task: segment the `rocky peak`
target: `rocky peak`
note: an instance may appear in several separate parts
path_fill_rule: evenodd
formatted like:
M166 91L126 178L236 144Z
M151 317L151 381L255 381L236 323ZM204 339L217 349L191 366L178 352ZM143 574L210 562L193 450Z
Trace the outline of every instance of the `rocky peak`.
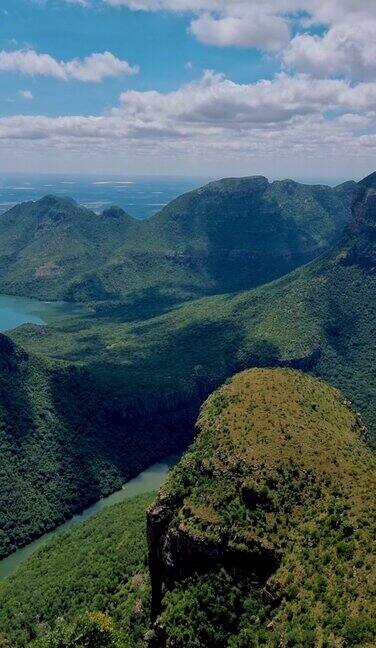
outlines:
M375 172L360 182L355 194L352 211L353 211L353 221L350 227L352 233L359 234L357 235L368 234L375 238L376 232L376 172Z
M368 272L375 272L376 268L376 173L374 173L358 183L352 206L352 210L353 218L344 236L340 257L340 261L342 265L351 266L356 265Z
M33 211L38 219L41 221L60 222L64 220L75 212L79 210L79 207L75 200L71 198L61 197L53 195L47 195L42 198L33 204Z

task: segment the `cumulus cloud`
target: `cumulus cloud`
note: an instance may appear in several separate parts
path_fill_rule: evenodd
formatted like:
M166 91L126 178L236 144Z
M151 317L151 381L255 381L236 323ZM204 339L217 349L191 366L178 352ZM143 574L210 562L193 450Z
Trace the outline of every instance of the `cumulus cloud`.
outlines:
M329 142L352 141L375 121L376 107L376 83L361 83L354 86L343 80L313 80L305 75L291 76L282 74L269 81L265 80L250 84L238 84L218 74L206 72L200 80L183 86L176 91L165 93L153 91L128 91L121 94L118 105L105 115L50 118L42 116L19 116L0 119L0 139L5 140L19 139L30 140L46 140L55 145L86 142L89 147L105 146L135 145L158 150L167 144L176 151L182 147L205 151L226 148L253 151L256 145L276 150L285 145L291 150L309 142L309 151L321 151ZM327 110L336 114L330 119L326 118Z
M127 91L120 95L120 106L112 111L113 115L122 116L126 121L157 125L161 123L177 128L181 127L198 128L210 125L216 128L223 128L237 132L245 128L251 129L261 124L281 124L294 118L334 111L339 114L350 110L362 112L376 110L376 83L364 83L353 86L344 80L314 80L305 75L290 76L282 73L272 80L264 80L249 84L238 84L219 74L207 70L199 81L185 85L171 93Z
M339 75L344 75L350 78L369 79L376 79L376 19L362 20L357 21L347 20L333 27L322 37L305 33L295 36L284 54L284 61L289 67L321 77Z
M355 160L373 159L376 149L376 45L376 0L235 0L100 0L112 6L124 6L135 11L162 11L185 12L189 19L191 33L203 43L216 46L254 47L274 56L283 71L270 80L239 84L218 73L208 71L198 80L167 93L155 91L142 92L130 90L122 93L118 104L106 114L52 118L22 115L0 119L0 138L4 149L16 139L32 149L36 140L38 150L55 149L102 155L111 152L111 160L119 151L126 152L132 160L142 158L146 164L152 159L169 161L171 172L175 170L174 161L181 159L185 170L189 160L195 159L195 173L203 162L213 160L215 165L227 157L230 161L228 168L234 171L238 160L254 160L254 168L260 170L259 160L269 156L270 160L296 160L301 156L307 166L309 159L325 161L334 159L336 167L344 161L351 169ZM91 76L90 65L85 65L86 59L63 63L49 57L36 63L51 70L50 75L64 79Z
M191 20L190 31L197 39L205 44L219 46L253 47L268 52L287 51L284 56L286 63L301 70L322 74L327 59L329 72L333 74L356 74L359 78L363 73L367 77L374 75L375 61L374 51L376 14L376 2L372 0L262 0L180 0L103 0L106 4L114 6L125 6L134 11L156 11L161 10L194 14ZM320 25L329 31L321 38L312 34L309 30L316 25ZM290 36L293 27L300 33L290 44Z
M195 35L199 41L206 44L224 47L230 46L247 47L253 47L271 52L278 51L289 42L290 38L289 28L286 20L281 17L251 10L245 15L227 15L218 17L205 13L191 22L191 33Z
M137 66L131 67L128 62L119 59L109 52L99 53L94 53L82 59L75 58L69 61L59 61L48 54L41 54L31 49L24 50L0 51L0 71L15 71L25 75L53 77L64 81L73 80L84 82L101 82L104 78L135 74L140 70Z

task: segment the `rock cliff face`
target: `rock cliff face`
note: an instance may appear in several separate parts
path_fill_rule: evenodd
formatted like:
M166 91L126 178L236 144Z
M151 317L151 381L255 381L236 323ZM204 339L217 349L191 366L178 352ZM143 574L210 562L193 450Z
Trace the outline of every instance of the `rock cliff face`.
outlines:
M374 271L376 268L376 173L375 172L360 182L354 195L353 212L353 219L344 238L344 243L345 253L343 259L344 265L357 265L367 271Z
M280 645L308 646L320 627L329 645L338 645L346 634L341 606L351 600L356 610L366 600L367 614L371 615L371 597L363 591L366 573L354 572L356 557L372 541L366 521L372 496L369 487L376 479L374 455L364 445L364 425L336 389L291 369L256 369L238 375L210 397L200 413L196 442L173 472L148 513L147 528L152 595L152 629L146 638L151 648L218 648L223 646ZM331 609L324 605L330 590L339 594ZM304 602L310 601L316 611L312 617ZM216 609L221 600L224 606L221 613ZM295 644L287 639L295 633ZM326 627L334 620L335 629Z

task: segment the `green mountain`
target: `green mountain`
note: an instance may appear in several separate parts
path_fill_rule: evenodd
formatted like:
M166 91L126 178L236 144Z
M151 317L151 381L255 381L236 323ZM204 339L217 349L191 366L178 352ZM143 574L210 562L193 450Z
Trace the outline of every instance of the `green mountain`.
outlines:
M336 389L312 377L288 369L258 369L240 373L210 397L200 413L196 441L171 474L148 513L146 530L146 508L153 499L150 495L139 497L101 512L88 521L53 538L19 568L11 578L0 585L0 645L21 648L132 648L146 645L150 648L244 648L259 647L314 648L318 646L373 648L376 639L375 610L372 577L375 567L373 544L376 522L373 503L376 478L375 454L365 445L363 423ZM150 551L146 562L146 538Z
M353 210L353 221L336 247L313 262L266 286L233 295L223 295L197 300L172 309L163 315L141 321L132 321L127 306L109 304L97 307L91 315L47 327L20 327L13 337L22 344L37 352L86 366L99 384L110 384L119 404L130 413L142 406L152 428L164 412L169 418L173 412L180 424L176 430L186 429L186 422L193 423L202 399L234 372L250 367L287 365L315 372L340 388L364 415L371 437L376 440L376 386L374 376L376 357L375 327L376 261L375 238L376 208L375 203L376 173L359 184Z
M250 288L278 277L321 254L332 245L350 218L350 205L355 183L350 182L333 189L329 187L303 185L290 181L269 183L263 176L215 182L180 197L152 218L140 221L129 216L119 208L110 208L99 215L76 204L73 200L47 196L39 201L20 204L1 216L0 251L0 292L54 300L93 301L127 299L128 303L162 308L182 300L202 295Z
M97 497L116 488L121 482L161 457L184 447L192 437L192 430L200 405L210 392L235 372L253 366L290 366L314 372L340 388L363 414L372 442L376 439L375 331L375 276L373 270L375 206L374 201L375 174L359 185L353 223L338 246L312 263L267 286L234 295L205 298L177 307L158 317L134 321L126 304L99 304L88 314L45 327L23 326L12 334L13 339L30 353L28 361L17 361L15 372L3 375L3 418L7 423L3 437L7 453L0 486L0 505L2 537L1 552L6 553L83 507ZM12 403L13 377L21 397ZM16 505L10 506L14 491L18 494Z
M99 216L89 210L79 206L71 199L47 196L38 201L22 203L1 215L0 258L0 289L2 293L21 294L46 299L61 299L68 296L70 287L79 276L87 275L86 293L92 298L104 298L109 297L95 273L96 268L108 258L120 239L126 239L129 230L134 223L133 219L120 210L110 210Z
M252 646L304 648L323 646L354 646L371 648L376 642L376 610L372 581L376 558L372 548L376 528L374 497L376 478L375 456L362 441L363 426L339 392L320 381L291 370L270 370L260 369L241 373L209 398L199 418L197 440L171 476L148 515L149 560L153 593L152 604L155 622L148 645L154 648L176 647L247 648Z

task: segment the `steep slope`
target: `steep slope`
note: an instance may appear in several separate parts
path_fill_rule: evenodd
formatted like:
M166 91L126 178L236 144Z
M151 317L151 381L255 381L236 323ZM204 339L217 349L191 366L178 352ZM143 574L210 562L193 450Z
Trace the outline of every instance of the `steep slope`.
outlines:
M128 304L162 309L178 301L207 294L250 288L280 276L317 256L331 246L350 217L350 201L356 183L349 182L337 188L303 185L290 181L269 183L266 178L255 177L219 181L185 195L173 202L153 218L143 221L133 219L120 209L111 207L100 215L78 206L74 201L48 196L38 201L21 204L1 216L0 251L0 291L49 299L88 301L127 299Z
M150 424L165 412L170 416L172 411L193 422L202 399L234 372L253 366L289 365L315 372L343 390L363 413L372 439L376 441L376 384L374 370L376 359L376 343L374 333L376 322L376 280L375 276L376 254L374 232L376 217L374 194L376 186L376 173L359 184L353 222L336 248L310 264L269 285L238 294L201 299L174 309L160 317L131 322L128 307L119 305L98 308L93 315L45 328L25 327L18 330L14 337L28 348L72 362L82 362L100 382L113 382L113 389L125 410L146 405Z
M89 520L51 539L35 554L19 567L14 575L0 584L0 637L7 638L13 648L22 648L38 638L52 648L67 645L57 639L67 633L82 635L82 626L87 620L84 615L91 613L91 620L101 619L100 614L106 614L106 628L114 628L114 635L119 635L120 648L135 648L143 645L142 638L149 624L150 606L150 586L146 561L146 510L153 500L153 493L136 497L101 512ZM93 644L83 644L92 648Z
M373 588L375 558L372 548L376 525L374 499L376 480L375 457L362 441L363 425L337 391L320 381L291 370L268 370L258 369L238 375L209 398L200 415L196 441L162 489L148 516L149 559L153 592L153 612L157 617L148 645L154 648L241 647L259 646L305 648L321 646L354 646L371 648L376 642L376 612Z
M27 295L45 299L62 299L69 295L69 287L77 278L85 273L86 279L82 297L88 299L104 299L112 296L101 283L96 271L105 261L119 241L125 239L135 222L121 210L110 209L99 216L90 210L79 206L71 199L47 196L38 201L20 204L1 215L0 256L0 292Z
M0 335L0 439L1 457L0 480L0 558L55 526L100 497L121 487L122 483L152 463L154 459L161 458L176 450L190 438L186 431L179 440L170 430L175 428L175 421L165 416L163 428L159 423L151 430L147 420L144 424L142 409L130 421L120 407L114 412L112 395L104 389L99 389L88 371L35 357L18 348L8 337Z
M263 177L227 179L211 183L202 188L187 194L175 200L151 220L150 224L177 254L177 261L191 269L201 265L206 275L207 284L212 287L212 292L228 292L247 289L272 280L311 260L325 251L334 243L350 218L349 211L355 184L350 182L333 189L323 186L310 186L287 180L270 183Z
M38 648L132 648L145 646L144 635L149 648L249 648L253 646L297 648L314 648L318 646L372 648L376 639L375 604L373 596L375 557L372 550L376 528L374 493L376 478L375 455L365 446L362 419L355 414L339 392L323 382L296 371L284 369L255 369L235 376L210 397L200 413L195 443L172 473L148 513L147 533L151 582L147 573L145 511L151 500L150 494L115 506L51 540L0 586L0 637L4 646ZM153 621L150 629L149 613L151 604Z

